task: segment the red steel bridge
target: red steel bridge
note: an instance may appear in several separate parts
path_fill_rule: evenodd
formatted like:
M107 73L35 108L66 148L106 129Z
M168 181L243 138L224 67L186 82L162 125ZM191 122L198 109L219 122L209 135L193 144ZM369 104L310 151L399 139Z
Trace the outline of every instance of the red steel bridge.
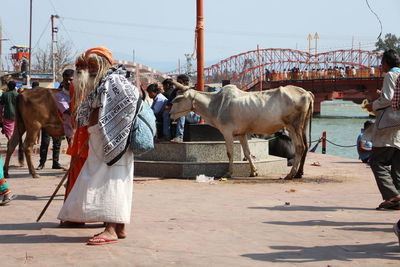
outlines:
M219 83L224 79L244 90L264 90L290 84L299 86L313 92L315 96L315 104L314 111L320 113L320 103L325 100L336 98L340 98L360 103L365 99L373 100L377 97L376 90L381 87L383 79L380 70L381 53L362 50L338 50L315 54L291 49L284 49L271 48L267 49L258 49L232 56L204 69L205 84Z

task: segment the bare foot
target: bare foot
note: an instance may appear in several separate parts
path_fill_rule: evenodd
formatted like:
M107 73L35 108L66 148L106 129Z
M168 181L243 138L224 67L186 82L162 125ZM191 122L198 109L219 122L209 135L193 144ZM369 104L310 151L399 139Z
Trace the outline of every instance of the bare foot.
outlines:
M117 224L116 227L116 233L119 239L123 239L127 237L127 234L125 230L125 224Z
M117 227L115 223L107 223L104 231L100 233L95 235L94 237L89 240L89 244L91 242L97 242L95 241L103 238L109 240L117 240L118 238L116 231L116 227Z

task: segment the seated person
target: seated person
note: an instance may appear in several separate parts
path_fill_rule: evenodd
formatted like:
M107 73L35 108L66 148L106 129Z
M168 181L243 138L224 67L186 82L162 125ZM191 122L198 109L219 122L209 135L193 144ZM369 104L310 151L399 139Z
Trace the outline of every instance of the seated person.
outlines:
M176 120L177 124L176 129L176 133L175 138L172 139L171 142L178 143L182 143L184 135L184 129L186 118L189 123L199 123L201 117L193 112L190 113L177 119ZM168 102L166 105L165 110L163 114L163 118L169 117L169 112L171 108L172 104L171 103L178 93L176 88L173 87L172 81L167 81L168 79L163 81L163 87L165 82L166 84L164 88L165 92L164 95L168 98ZM189 87L189 78L186 74L182 74L177 76L177 82L182 84ZM169 82L171 83L169 86Z
M165 79L162 83L162 86L164 91L163 95L167 98L167 102L164 107L163 114L162 112L163 130L163 136L162 141L167 141L171 140L171 134L170 127L171 123L170 114L170 110L172 106L172 100L176 97L177 91L177 90L174 86L171 79L167 78L169 79Z
M162 88L159 88L157 84L150 84L146 89L149 96L153 101L151 108L152 109L157 120L157 121L162 122L162 114L164 110L165 105L168 101L168 100L161 92Z
M359 135L357 139L357 151L359 155L359 160L360 158L363 163L368 163L371 155L372 147L372 142L366 139L365 134L365 132L373 123L369 120L364 123L364 127L361 129L361 133Z

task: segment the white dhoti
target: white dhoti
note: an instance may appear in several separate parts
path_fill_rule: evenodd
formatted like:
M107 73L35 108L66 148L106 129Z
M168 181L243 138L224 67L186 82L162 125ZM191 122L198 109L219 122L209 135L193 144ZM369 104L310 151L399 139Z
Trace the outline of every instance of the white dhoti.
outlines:
M89 152L88 157L83 167L71 192L65 202L57 218L63 221L88 222L99 222L126 223L130 223L133 183L133 153L129 148L119 161L109 167L104 161L103 141L101 138L98 125L87 128L90 135L89 140Z

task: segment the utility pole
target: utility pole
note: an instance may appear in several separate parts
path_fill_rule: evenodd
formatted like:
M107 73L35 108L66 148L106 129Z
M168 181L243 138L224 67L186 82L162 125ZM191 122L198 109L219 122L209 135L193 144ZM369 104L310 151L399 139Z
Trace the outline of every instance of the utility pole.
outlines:
M203 4L203 0L197 0L197 21L196 25L197 45L197 90L200 91L204 91L204 19Z
M2 40L3 42L2 35L2 24L0 19L0 71L1 73L3 69L2 66Z
M51 21L52 39L51 51L52 57L52 65L53 83L53 87L56 80L56 73L55 69L56 65L55 63L56 53L55 45L57 41L55 37L56 37L56 33L58 32L58 28L54 26L54 19L57 18L58 20L59 16L57 15L51 15Z
M7 41L10 39L3 39L2 36L2 24L0 19L0 71L1 73L4 69L2 63L2 43L3 41Z
M29 65L28 70L27 81L26 81L28 86L30 85L31 71L31 67L32 49L32 0L30 0L30 19L29 36Z

